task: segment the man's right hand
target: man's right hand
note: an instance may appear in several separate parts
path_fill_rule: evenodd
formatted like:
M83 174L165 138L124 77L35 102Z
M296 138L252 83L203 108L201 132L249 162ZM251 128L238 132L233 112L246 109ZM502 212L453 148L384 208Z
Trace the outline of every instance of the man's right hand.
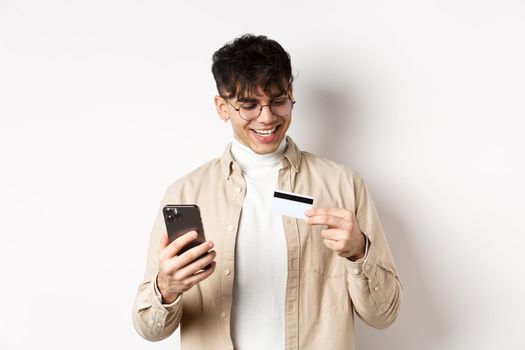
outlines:
M197 246L190 249L178 256L177 253L185 246L192 241L196 239L198 235L196 231L191 231L176 239L171 244L165 231L161 238L159 260L159 272L157 276L157 286L162 296L162 304L169 304L176 300L179 295L188 290L196 284L207 278L214 272L216 264L214 260L216 253L215 251L209 251L213 246L213 242L207 241Z

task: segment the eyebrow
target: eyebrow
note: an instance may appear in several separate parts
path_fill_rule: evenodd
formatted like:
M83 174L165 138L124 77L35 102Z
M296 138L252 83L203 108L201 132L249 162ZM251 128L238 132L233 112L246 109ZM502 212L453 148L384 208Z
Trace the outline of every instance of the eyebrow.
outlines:
M240 97L242 98L237 98L237 101L240 102L259 102L259 99L254 97ZM271 95L270 96L271 100L276 99L274 98L280 97L286 95L286 92L278 92Z
M243 97L241 98L237 98L237 102L257 102L260 101L256 98L252 97Z

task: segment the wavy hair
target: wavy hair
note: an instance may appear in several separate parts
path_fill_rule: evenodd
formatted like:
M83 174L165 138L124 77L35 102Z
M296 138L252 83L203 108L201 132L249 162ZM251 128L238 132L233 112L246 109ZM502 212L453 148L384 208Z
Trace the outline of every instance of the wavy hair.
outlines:
M290 92L292 87L293 77L291 71L291 63L290 56L279 43L262 35L246 34L226 44L213 54L212 72L214 77L219 95L228 99L233 97L242 98L253 97L260 87L268 96L277 95Z

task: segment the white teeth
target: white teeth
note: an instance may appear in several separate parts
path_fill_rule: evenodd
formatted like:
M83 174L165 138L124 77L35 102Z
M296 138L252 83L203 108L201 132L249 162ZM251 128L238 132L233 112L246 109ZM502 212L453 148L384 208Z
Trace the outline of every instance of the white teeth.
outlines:
M262 136L267 136L271 135L275 131L277 127L272 128L274 129L264 130L259 130L251 129L259 135Z

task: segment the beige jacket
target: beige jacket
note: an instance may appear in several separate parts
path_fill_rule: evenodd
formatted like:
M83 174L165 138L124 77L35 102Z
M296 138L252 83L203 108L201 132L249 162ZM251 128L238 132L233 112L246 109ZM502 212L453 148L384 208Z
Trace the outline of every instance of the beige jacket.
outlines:
M288 263L285 309L285 349L355 349L354 312L366 323L377 328L385 328L393 322L398 314L402 297L402 289L396 268L375 207L362 178L354 171L345 166L298 149L289 136L288 145L281 160L282 167L278 177L278 186L280 190L314 196L314 207L333 207L346 208L354 211L360 230L368 237L370 244L366 257L356 262L340 257L324 245L319 232L324 228L319 225L308 226L305 221L283 216L283 224L286 235ZM169 186L161 204L161 208L166 204L196 204L200 207L206 239L215 242L217 268L211 276L186 292L174 304L162 305L154 282L158 273L160 237L165 228L160 208L152 230L145 277L138 289L132 310L134 326L140 335L151 341L163 340L180 326L182 350L211 350L234 349L230 334L230 321L235 264L235 241L246 188L240 168L233 159L228 145L222 157L208 162Z

